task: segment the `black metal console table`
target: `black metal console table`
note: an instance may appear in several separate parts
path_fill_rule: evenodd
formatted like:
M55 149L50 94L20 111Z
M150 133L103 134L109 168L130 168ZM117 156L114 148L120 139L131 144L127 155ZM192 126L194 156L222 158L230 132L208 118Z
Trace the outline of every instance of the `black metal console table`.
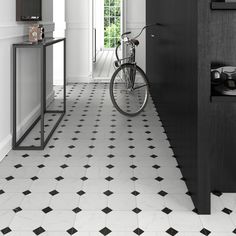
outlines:
M66 112L66 38L45 38L42 42L36 43L24 42L16 44L13 44L13 150L43 150L61 121ZM39 48L41 53L41 98L40 104L41 106L40 111L40 115L18 140L17 139L17 80L17 49L20 48ZM64 86L63 84L64 92L64 96L63 100L64 102L64 106L62 111L56 110L47 110L46 103L46 48L49 46L63 41L64 49ZM40 146L21 146L21 144L36 125L41 119L40 138ZM44 117L45 113L55 113L60 114L59 118L47 137L45 137L44 122L45 124Z

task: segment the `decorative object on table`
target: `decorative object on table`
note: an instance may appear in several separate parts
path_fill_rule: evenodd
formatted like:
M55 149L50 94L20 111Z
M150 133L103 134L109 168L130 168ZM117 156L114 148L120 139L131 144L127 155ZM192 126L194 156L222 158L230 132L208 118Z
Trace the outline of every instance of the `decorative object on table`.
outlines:
M38 27L38 33L37 31L38 36L37 34L38 38L38 41L42 41L43 40L45 36L44 33L45 31L43 25L40 24Z
M236 96L236 67L230 66L225 66L215 69L211 70L211 83L213 92L222 95L227 95Z
M29 42L36 43L38 42L38 30L39 26L38 24L34 24L30 26L29 29Z

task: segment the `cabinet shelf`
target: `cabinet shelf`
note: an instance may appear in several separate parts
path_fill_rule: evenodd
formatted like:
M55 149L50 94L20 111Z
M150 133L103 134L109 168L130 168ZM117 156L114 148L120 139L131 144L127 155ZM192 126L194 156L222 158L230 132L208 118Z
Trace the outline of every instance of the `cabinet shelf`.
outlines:
M236 102L236 96L230 96L224 95L226 96L220 95L214 95L212 96L211 97L211 101L212 103L219 102Z
M223 2L225 1L217 2L213 1L212 3L211 1L211 9L214 10L236 10L236 2Z

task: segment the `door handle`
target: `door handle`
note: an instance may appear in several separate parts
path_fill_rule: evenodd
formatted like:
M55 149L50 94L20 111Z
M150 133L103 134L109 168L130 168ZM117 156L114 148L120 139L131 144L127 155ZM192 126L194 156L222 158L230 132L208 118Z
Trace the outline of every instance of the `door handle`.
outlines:
M151 38L155 38L155 35L153 34L151 34Z

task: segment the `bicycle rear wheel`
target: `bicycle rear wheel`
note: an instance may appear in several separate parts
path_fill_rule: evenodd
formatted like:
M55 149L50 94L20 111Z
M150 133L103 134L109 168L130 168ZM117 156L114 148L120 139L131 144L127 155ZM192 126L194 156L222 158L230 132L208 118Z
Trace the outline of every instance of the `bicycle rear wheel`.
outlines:
M131 64L124 64L116 70L111 79L110 86L110 94L111 100L116 109L122 114L128 116L136 116L141 113L144 109L148 101L149 93L149 87L147 78L145 74L141 68L135 65Z

